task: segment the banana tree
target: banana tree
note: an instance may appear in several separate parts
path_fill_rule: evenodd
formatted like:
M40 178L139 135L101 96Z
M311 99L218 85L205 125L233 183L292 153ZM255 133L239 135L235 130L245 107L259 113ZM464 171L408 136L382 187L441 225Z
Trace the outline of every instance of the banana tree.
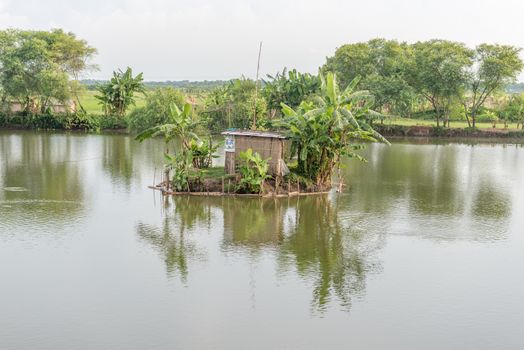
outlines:
M191 151L191 144L192 140L198 140L198 136L193 132L198 124L193 117L192 108L190 104L186 103L181 111L177 105L173 103L169 107L168 118L169 122L165 124L156 126L148 129L137 135L136 138L139 142L162 135L166 144L165 158L171 160L166 164L165 171L166 180L169 190L170 178L170 170L178 170L187 168L187 160L193 158ZM182 144L182 149L179 156L171 157L169 150L169 144L175 139L180 139ZM188 172L175 173L175 176L186 176ZM184 164L173 164L178 162L184 162Z
M163 136L166 144L168 144L175 139L181 139L183 150L188 151L190 148L191 139L198 139L198 136L194 132L194 130L198 124L196 120L193 118L192 107L189 103L185 103L181 111L176 104L170 104L168 112L168 123L152 127L142 132L136 136L136 140L141 142L147 139L159 136ZM169 154L169 149L165 152Z
M296 110L282 103L282 111L285 116L280 124L288 130L288 136L292 142L292 154L297 156L297 170L298 174L315 182L318 187L325 187L330 185L331 178L333 171L343 156L353 157L363 160L356 152L362 148L361 141L367 141L388 143L386 139L370 126L370 120L383 116L369 108L373 103L373 97L366 91L357 91L358 78L353 80L344 90L340 91L336 82L336 77L332 72L321 78L321 91L319 95L313 98L312 102L302 102Z
M143 73L138 74L137 76L133 77L132 69L128 67L125 72L119 69L118 71L114 72L111 80L107 83L97 86L98 94L94 96L102 106L106 115L116 115L120 117L124 117L128 108L135 103L135 93L145 93L145 87L143 83Z

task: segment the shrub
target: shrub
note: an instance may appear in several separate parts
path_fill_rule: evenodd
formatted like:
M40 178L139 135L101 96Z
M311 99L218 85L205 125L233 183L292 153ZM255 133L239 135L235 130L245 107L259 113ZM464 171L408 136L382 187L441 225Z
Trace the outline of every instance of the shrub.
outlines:
M488 111L478 116L477 117L476 121L479 122L488 122L492 123L494 129L496 126L496 124L498 120L499 120L497 115L493 112L492 111Z
M172 188L176 191L189 191L189 176L190 164L191 158L189 153L181 153L173 155L166 154L164 154L166 162L165 167L166 176L169 180L169 175L172 170L174 172L173 176L170 180Z
M198 168L196 169L209 168L212 164L212 159L217 157L215 154L219 146L219 144L213 145L211 138L206 139L208 140L192 139L189 143L189 151L192 156L192 161L193 167Z
M263 188L264 182L270 177L268 174L269 167L268 162L269 159L262 159L260 155L250 148L243 152L239 155L241 163L239 168L241 176L240 182L239 182L236 190L249 193L261 193Z
M147 95L145 107L135 108L126 118L129 129L135 132L141 132L152 127L168 123L169 119L169 109L172 104L175 104L178 108L182 109L185 103L185 96L178 90L170 87L168 88L161 88L153 91Z

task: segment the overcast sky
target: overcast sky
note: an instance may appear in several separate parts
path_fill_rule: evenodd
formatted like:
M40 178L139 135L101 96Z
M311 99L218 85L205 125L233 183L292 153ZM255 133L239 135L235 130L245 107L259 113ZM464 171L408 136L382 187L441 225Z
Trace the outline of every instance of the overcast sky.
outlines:
M263 41L261 74L274 73L286 66L314 73L337 48L345 43L364 41L377 37L410 42L435 38L460 41L472 46L482 42L496 42L524 47L523 0L344 0L304 0L300 1L282 0L89 0L0 0L0 28L44 29L61 28L75 33L98 49L99 53L95 60L101 71L89 74L93 78L107 78L114 69L130 66L137 71L143 71L146 80L197 80L228 79L242 75L255 77L259 41Z

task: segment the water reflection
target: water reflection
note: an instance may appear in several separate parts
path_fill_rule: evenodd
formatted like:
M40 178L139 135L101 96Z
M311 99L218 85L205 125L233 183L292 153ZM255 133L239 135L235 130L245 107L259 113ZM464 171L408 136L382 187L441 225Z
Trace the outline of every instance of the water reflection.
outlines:
M104 137L102 140L102 150L103 154L102 163L103 168L110 176L113 183L122 183L126 188L130 187L133 175L135 174L133 165L134 153L132 149L135 142L132 138L122 135L114 135L110 137Z
M83 213L84 206L85 186L82 169L78 165L77 158L83 151L80 143L64 135L58 135L54 137L44 134L15 134L0 137L0 227L8 228L12 225L29 230L41 230L46 228L73 224Z
M264 246L275 246L283 241L284 237L284 219L288 209L294 206L294 201L290 201L283 199L268 199L234 198L223 198L221 207L223 214L224 230L222 247L226 250L231 249L238 249L235 247L243 247L255 250L262 248Z
M363 295L368 274L380 270L380 264L374 255L383 245L383 236L377 232L370 232L348 219L342 219L336 206L338 197L312 196L303 198L275 199L184 197L164 198L164 218L159 228L141 223L137 226L137 234L143 239L156 247L166 261L167 271L171 275L177 270L185 283L189 273L188 264L193 260L200 260L206 248L195 243L194 235L204 229L222 234L222 249L224 254L234 254L243 258L245 264L256 264L258 255L274 255L276 273L283 276L293 273L307 285L311 285L312 309L316 312L325 311L331 301L348 310L353 297ZM223 227L217 227L215 223L223 221Z
M285 232L286 237L279 252L279 261L283 269L295 268L300 277L313 280L312 304L313 310L324 311L332 299L337 299L341 307L349 310L353 297L363 295L368 274L380 271L380 263L375 258L375 252L383 246L383 236L375 232L357 228L356 223L351 220L341 220L341 213L336 207L336 202L340 199L335 196L334 205L327 196L315 196L298 199L295 203L295 217L290 222L289 229Z
M410 144L396 144L391 147L373 145L366 151L366 157L371 161L363 166L353 162L349 163L344 175L349 186L347 190L349 197L343 204L344 208L353 212L372 215L379 225L388 229L390 233L405 235L414 235L426 238L442 240L472 239L481 241L498 240L506 238L513 199L510 182L500 180L507 177L507 171L513 171L524 175L524 170L508 158L514 159L513 153L519 152L520 146L507 149L490 145L472 146L454 144L446 145L427 145L423 147Z
M205 250L197 245L191 236L191 231L196 223L200 221L210 225L212 217L208 206L198 200L196 201L189 197L175 197L171 198L166 196L162 198L163 219L160 227L150 224L139 222L136 228L136 232L141 239L154 247L161 255L164 259L168 276L172 277L179 276L183 283L187 283L190 262L200 261L205 260Z

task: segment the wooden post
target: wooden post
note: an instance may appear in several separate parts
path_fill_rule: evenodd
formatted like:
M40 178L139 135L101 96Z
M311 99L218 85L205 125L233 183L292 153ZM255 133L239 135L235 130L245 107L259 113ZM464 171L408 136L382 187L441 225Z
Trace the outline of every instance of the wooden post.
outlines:
M223 194L225 189L224 186L224 177L222 177L222 194Z
M236 171L235 166L235 152L225 152L225 170L226 174L231 175L235 174Z
M256 130L256 104L258 97L258 84L259 76L260 62L262 46L262 40L260 43L258 56L257 67L255 85L255 91L254 108L253 117L252 130Z
M153 185L153 187L156 187L156 166L154 169Z
M211 151L209 155L208 158L209 166L212 167L212 155ZM211 150L212 148L212 141L210 136L209 141L209 149Z
M343 188L343 180L341 176L340 165L338 168L339 187L338 192L341 193Z

